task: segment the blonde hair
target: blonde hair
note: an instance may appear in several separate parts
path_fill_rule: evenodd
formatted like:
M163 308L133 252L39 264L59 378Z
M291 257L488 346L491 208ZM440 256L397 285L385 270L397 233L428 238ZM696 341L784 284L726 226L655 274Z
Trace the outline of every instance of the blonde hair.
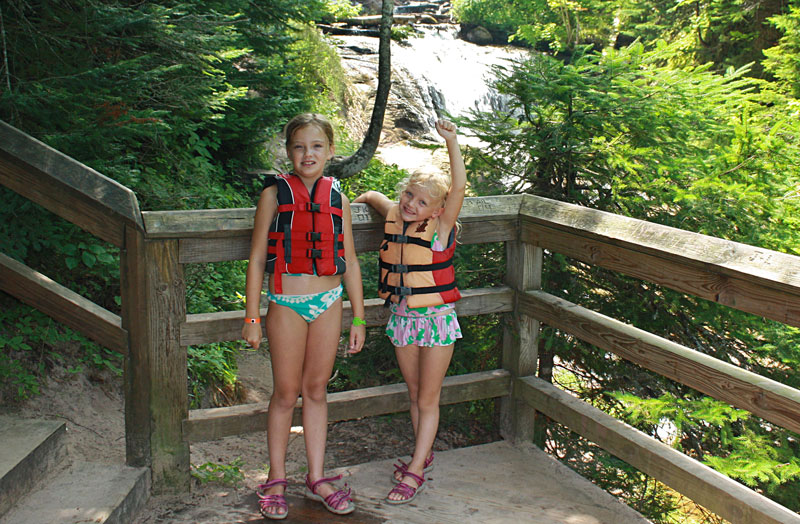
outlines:
M397 186L398 196L409 187L418 187L424 190L433 200L430 204L441 202L440 206L444 207L446 199L450 189L451 181L449 174L438 172L424 171L418 170L413 172Z
M334 134L333 127L329 120L321 114L313 113L302 113L292 118L284 127L285 145L288 149L294 133L299 129L309 126L314 126L321 130L325 135L328 141L329 146L334 146Z

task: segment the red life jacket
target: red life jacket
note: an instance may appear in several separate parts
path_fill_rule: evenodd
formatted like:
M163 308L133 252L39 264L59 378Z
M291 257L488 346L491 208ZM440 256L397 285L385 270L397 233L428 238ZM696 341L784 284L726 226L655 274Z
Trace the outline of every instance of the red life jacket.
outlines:
M447 241L446 249L440 252L431 250L431 242L438 225L438 218L417 222L404 222L399 211L399 206L395 204L388 212L385 224L384 240L379 250L380 258L379 296L386 299L386 303L399 302L402 297L406 297L408 307L427 307L454 302L460 299L461 295L455 284L455 278L452 260L455 249L454 231Z
M301 273L321 276L343 274L346 268L343 240L342 211L342 195L334 185L335 178L321 177L315 183L310 194L298 176L291 174L281 174L267 179L265 187L277 184L277 213L269 229L267 255L267 272L275 274L275 293L282 294L281 273Z

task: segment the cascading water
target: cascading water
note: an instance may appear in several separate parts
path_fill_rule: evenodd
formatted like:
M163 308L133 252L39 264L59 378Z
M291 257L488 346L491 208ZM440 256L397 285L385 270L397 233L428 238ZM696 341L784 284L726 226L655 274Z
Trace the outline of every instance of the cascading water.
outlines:
M507 64L510 60L524 56L526 51L509 46L480 46L457 38L458 27L452 24L417 25L418 37L409 37L405 44L392 43L391 55L392 69L392 85L384 131L397 142L407 138L439 141L433 127L435 119L442 116L466 116L470 110L497 112L506 108L505 99L490 87L493 66ZM356 36L337 36L339 51L344 66L351 78L366 91L373 91L376 84L378 40L374 37ZM398 150L397 143L380 147L384 159L408 168L427 160L418 158L424 153L405 150L385 158L389 149ZM461 142L479 145L475 140L470 141L462 132Z
M457 38L457 25L439 25L420 27L421 37L408 39L408 45L394 45L392 49L393 69L416 82L425 101L425 108L433 111L438 115L465 116L470 110L487 111L497 111L505 108L505 100L489 87L493 75L492 66L507 63L509 59L519 57L524 51L509 47L479 46Z

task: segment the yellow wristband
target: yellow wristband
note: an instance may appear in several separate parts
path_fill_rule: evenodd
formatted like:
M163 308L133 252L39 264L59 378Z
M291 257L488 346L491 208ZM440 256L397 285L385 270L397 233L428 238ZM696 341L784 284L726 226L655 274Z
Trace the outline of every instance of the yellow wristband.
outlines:
M247 318L247 316L244 320L245 323L258 324L260 324L261 321L259 317L253 318Z
M355 316L354 316L352 321L352 325L355 326L357 326L366 325L366 324L365 320L359 317Z

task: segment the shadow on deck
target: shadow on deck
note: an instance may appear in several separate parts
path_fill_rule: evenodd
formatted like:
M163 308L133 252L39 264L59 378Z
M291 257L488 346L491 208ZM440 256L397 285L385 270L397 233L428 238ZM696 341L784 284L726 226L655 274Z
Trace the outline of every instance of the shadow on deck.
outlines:
M321 504L304 498L299 484L293 483L287 496L290 507L289 523L398 523L419 524L444 523L617 524L647 524L648 520L534 446L517 447L502 441L489 444L436 453L436 468L425 477L429 480L417 499L406 505L389 505L382 501L391 488L392 460L379 461L338 469L334 473L342 473L353 490L358 510L349 516L338 517L325 511ZM241 500L241 509L248 505L250 518L238 521L250 524L266 522L256 512L257 497L253 494Z

